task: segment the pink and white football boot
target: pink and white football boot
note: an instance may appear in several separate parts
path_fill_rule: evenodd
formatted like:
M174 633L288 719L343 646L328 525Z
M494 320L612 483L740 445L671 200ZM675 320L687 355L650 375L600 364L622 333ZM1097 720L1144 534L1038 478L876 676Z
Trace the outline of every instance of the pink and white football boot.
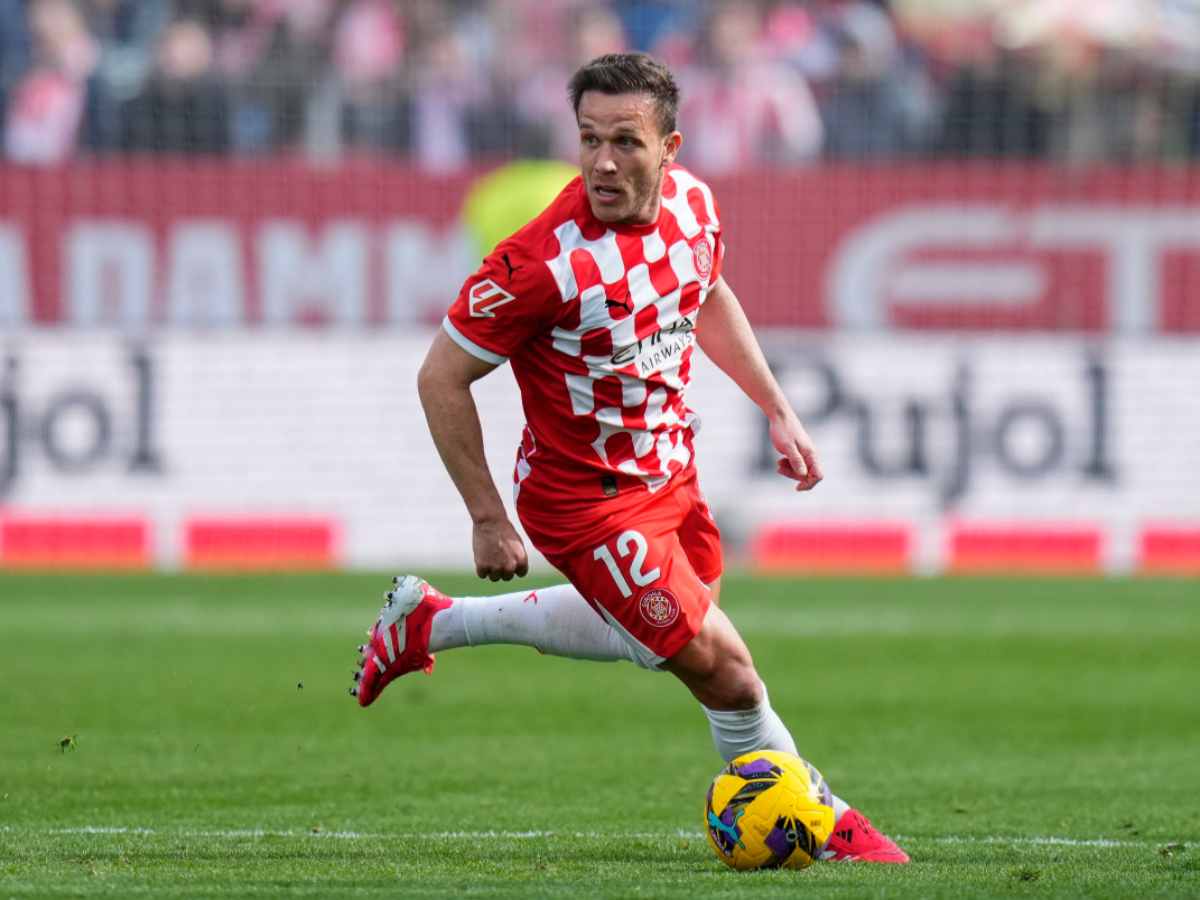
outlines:
M416 575L393 578L394 589L384 594L386 601L377 620L368 631L369 643L360 646L359 670L354 673L356 684L349 692L363 708L369 706L395 678L419 670L431 673L435 659L428 652L433 615L451 605L451 600Z
M890 839L875 829L863 814L851 807L837 821L820 859L832 861L860 861L884 863L909 863L909 856Z

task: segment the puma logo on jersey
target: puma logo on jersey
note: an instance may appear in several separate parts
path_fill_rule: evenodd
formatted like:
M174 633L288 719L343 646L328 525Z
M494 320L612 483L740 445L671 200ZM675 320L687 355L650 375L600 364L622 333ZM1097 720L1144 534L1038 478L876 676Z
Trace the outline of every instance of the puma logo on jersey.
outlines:
M513 266L510 261L508 253L502 253L501 258L508 272L507 277L511 284L514 273L525 266L521 265Z
M605 302L606 308L622 308L631 314L633 311L632 306L628 301L622 300L617 300L605 297Z
M516 299L513 294L505 290L492 280L488 279L471 286L468 293L470 316L480 318L495 318L495 309Z

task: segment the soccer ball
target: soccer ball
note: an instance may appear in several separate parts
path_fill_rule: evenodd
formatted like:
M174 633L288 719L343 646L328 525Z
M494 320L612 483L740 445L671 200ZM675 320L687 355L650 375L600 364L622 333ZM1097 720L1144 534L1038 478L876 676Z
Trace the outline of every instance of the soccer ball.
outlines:
M763 750L744 754L732 760L714 779L706 798L705 827L709 843L719 859L734 869L745 870L768 868L805 868L816 859L833 831L835 821L830 789L818 770L803 759L786 752Z

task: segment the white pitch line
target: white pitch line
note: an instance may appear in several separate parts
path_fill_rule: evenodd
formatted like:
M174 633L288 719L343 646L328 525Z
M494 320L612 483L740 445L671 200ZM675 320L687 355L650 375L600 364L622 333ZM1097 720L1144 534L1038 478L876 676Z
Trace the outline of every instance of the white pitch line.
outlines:
M944 844L1010 844L1044 846L1113 847L1135 847L1158 846L1169 841L1135 841L1111 839L1078 839L1050 836L1027 836L1019 837L985 836L976 837L962 836L939 836L922 838L910 836L897 836L897 840L923 841Z
M699 839L705 836L703 832L685 830L650 832L555 831L551 830L510 831L502 830L374 833L342 830L336 831L256 829L170 830L129 826L85 826L61 828L25 829L0 825L0 833L59 835L109 835L158 836L180 838L325 838L347 840L519 840L562 838L581 839ZM982 844L997 845L1090 847L1104 848L1121 847L1153 847L1165 845L1169 840L1078 839L1056 836L941 836L921 837L898 834L897 840L924 843L959 845Z

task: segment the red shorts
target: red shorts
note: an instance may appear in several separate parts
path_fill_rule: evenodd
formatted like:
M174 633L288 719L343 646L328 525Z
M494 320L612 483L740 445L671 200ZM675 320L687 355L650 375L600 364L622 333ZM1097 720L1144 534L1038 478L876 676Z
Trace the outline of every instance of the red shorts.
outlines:
M640 493L616 507L605 501L594 506L595 516L554 517L537 508L523 508L518 498L518 512L526 532L539 551L566 576L598 613L628 640L644 666L654 668L677 653L699 632L711 601L707 584L717 581L723 569L720 536L693 472L658 494Z

